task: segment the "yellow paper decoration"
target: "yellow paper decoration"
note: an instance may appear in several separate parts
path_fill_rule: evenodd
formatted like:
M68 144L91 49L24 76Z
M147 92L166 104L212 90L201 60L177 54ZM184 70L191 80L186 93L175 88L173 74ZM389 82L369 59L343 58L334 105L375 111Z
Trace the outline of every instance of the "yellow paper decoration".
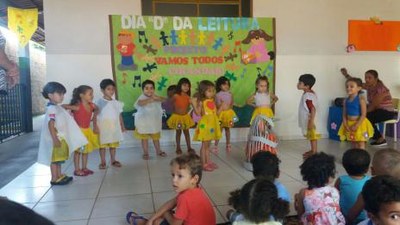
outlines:
M23 47L28 43L31 38L31 37L36 30L38 25L38 10L37 8L31 9L21 9L10 7L8 7L8 28L15 33L16 33L21 47Z

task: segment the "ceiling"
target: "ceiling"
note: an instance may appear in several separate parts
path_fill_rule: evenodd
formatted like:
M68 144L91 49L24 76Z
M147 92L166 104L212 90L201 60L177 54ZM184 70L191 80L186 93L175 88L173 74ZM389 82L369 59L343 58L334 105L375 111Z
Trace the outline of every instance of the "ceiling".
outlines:
M7 17L7 7L12 7L26 9L34 8L38 8L39 13L38 18L38 27L36 31L33 35L31 39L32 40L36 42L45 46L45 32L44 27L43 6L43 0L1 0L0 3L0 25L3 26L7 26L8 22Z

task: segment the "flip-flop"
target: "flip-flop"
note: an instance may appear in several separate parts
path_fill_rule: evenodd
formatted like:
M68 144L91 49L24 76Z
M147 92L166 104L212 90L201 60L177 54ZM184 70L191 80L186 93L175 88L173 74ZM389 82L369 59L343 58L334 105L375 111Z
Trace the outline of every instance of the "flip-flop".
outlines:
M100 163L99 165L99 169L103 170L106 169L106 163Z
M144 218L146 217L141 216L136 213L132 211L128 212L126 216L126 221L127 219L128 224L133 225L137 225L137 224L136 220L143 220L147 221L149 219ZM131 220L132 218L132 222Z
M118 161L114 161L113 163L112 161L112 166L117 167L118 167L118 168L122 166L120 162Z
M87 176L89 175L81 170L75 170L73 174L75 175L73 176Z
M89 175L95 174L93 173L95 172L87 168L86 169L82 169L83 172Z
M176 149L176 154L179 155L183 154L182 153L182 150L179 148Z
M190 148L189 150L188 148L188 153L191 154L196 154L196 151L194 149Z
M167 155L165 152L161 151L161 152L156 155L163 157L166 157Z

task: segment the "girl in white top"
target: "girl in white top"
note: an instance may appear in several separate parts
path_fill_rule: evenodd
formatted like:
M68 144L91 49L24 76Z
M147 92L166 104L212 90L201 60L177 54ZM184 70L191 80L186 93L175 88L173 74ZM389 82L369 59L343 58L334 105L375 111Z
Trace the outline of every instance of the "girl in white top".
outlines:
M143 93L136 101L134 106L137 110L134 117L135 126L134 137L135 137L141 140L143 151L143 160L149 160L148 147L148 140L150 137L153 141L156 151L157 155L162 157L166 157L166 153L162 151L161 152L159 139L162 127L162 113L161 103L165 99L154 94L155 85L153 81L149 80L145 80L142 84L142 89Z
M123 140L123 133L125 130L121 114L123 109L123 103L114 99L113 98L115 91L115 82L110 79L105 79L100 82L100 87L104 97L97 100L96 104L99 110L97 117L97 124L100 131L99 135L100 143L100 154L101 162L98 169L106 169L106 159L105 161L106 148L109 148L111 161L111 165L115 167L121 167L121 163L115 159L116 152L116 148L119 147L119 142Z
M247 104L251 105L256 108L253 112L250 124L254 119L255 117L261 114L266 116L269 118L274 118L274 114L271 108L273 104L274 104L278 101L278 97L276 96L271 92L269 92L269 85L268 78L265 76L259 76L256 80L255 84L256 86L256 92L247 99Z
M55 82L49 82L44 87L42 93L43 97L50 100L47 106L46 113L41 133L38 155L38 162L42 164L49 165L50 163L51 177L51 185L64 185L72 181L72 177L67 176L61 173L61 166L69 157L69 149L76 149L87 144L88 142L73 118L70 115L63 107L59 105L63 101L66 90L62 84Z
M241 190L237 190L230 193L229 204L233 206L239 213L243 214L245 221L234 221L232 225L283 225L275 220L283 220L285 216L289 213L289 203L279 198L278 197L278 193L274 183L266 179L258 178L250 181L243 186Z

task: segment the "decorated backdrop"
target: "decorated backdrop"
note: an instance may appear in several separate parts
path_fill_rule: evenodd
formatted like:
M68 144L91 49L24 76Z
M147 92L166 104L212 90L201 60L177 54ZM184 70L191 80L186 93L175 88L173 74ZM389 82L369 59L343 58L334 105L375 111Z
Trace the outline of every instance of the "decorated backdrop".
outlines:
M275 71L275 24L272 18L181 17L143 16L127 15L110 15L112 65L114 78L117 84L117 98L124 103L124 120L127 127L133 127L131 115L134 110L133 104L141 93L141 83L148 78L156 83L156 94L166 97L168 86L176 84L180 78L186 77L191 81L193 94L195 92L198 82L204 79L214 81L221 76L227 77L231 83L231 91L234 97L234 109L240 119L236 126L248 126L253 108L245 105L247 99L255 90L255 81L257 76L266 75L270 82L269 90L274 91Z

